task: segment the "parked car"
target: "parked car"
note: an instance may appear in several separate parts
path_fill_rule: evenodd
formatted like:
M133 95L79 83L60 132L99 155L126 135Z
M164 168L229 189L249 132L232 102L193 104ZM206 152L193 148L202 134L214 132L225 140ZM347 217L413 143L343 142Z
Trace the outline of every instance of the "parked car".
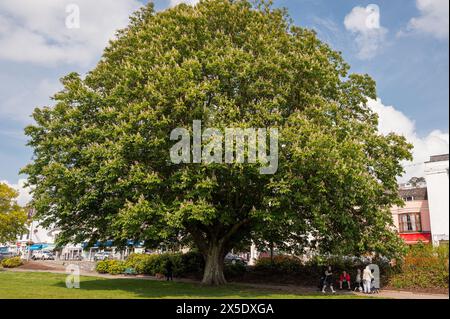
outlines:
M240 263L241 264L245 265L248 263L244 259L236 255L230 253L225 256L225 263L234 264Z
M94 256L94 261L97 261L102 260L100 261L111 259L111 253L107 252L97 252Z
M34 260L53 260L55 259L54 254L50 251L40 251L33 253L32 258Z
M17 254L10 252L1 252L0 255L0 261L4 259L13 257L17 256Z

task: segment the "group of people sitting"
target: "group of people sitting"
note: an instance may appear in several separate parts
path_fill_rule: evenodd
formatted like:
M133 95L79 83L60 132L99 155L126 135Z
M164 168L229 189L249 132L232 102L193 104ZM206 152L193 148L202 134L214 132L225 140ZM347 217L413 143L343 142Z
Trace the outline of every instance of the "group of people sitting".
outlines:
M367 265L362 272L361 269L357 269L357 273L355 279L353 287L352 282L350 274L345 270L340 274L339 279L339 289L344 289L344 287L349 290L359 291L368 294L376 292L380 289L376 285L375 279L371 269ZM331 266L328 266L321 280L320 286L322 290L322 294L326 292L326 288L329 287L332 293L336 292L334 289L334 284L335 280L333 271Z

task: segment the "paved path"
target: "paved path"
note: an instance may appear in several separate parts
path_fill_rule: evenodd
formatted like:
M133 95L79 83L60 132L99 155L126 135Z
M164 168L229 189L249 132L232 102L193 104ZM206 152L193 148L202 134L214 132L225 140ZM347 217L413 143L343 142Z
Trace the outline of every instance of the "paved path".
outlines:
M379 294L372 295L379 298L400 299L449 299L449 295L441 294L416 293L405 291L386 290L382 290ZM364 294L357 293L357 295L362 295Z
M404 291L382 290L379 294L369 295L377 298L398 299L449 299L449 294L439 294L417 293ZM313 287L307 287L292 285L279 285L267 284L245 283L234 283L232 284L237 284L241 286L258 289L262 289L279 290L292 293L301 294L306 294L317 293L317 288ZM91 271L87 271L82 269L79 273L83 276L98 277L112 279L124 279L147 280L160 280L153 276L143 275L132 276L120 275L101 274ZM58 269L51 270L47 269L45 270L18 268L6 269L6 271L17 272L48 272L53 273L66 274L65 270L56 270ZM194 280L180 278L182 279L175 279L174 282L195 283L200 283ZM338 291L338 294L353 294L361 296L367 296L362 293L350 292L344 292Z

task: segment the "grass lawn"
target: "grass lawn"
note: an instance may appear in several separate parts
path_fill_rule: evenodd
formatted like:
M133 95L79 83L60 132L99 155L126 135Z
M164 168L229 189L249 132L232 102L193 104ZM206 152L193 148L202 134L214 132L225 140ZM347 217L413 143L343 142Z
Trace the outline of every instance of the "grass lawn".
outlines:
M18 272L0 271L0 299L11 298L15 299L32 298L90 299L101 298L115 299L160 298L228 298L232 299L243 298L272 298L276 299L315 298L358 298L358 296L350 295L323 295L319 293L315 294L301 295L274 290L266 290L244 287L235 284L231 284L221 287L205 287L198 284L160 281L133 279L112 279L82 276L80 280L80 289L68 289L65 285L66 276L62 274L35 272Z

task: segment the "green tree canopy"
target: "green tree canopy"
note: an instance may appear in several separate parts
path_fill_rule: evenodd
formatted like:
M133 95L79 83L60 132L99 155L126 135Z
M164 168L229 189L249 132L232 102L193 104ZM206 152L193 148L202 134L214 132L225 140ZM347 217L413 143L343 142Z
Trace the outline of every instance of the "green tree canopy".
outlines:
M270 3L241 0L203 0L194 7L183 4L156 14L151 3L133 15L129 27L118 32L117 39L110 43L96 67L84 77L72 72L61 80L65 88L55 95L56 106L35 109L33 116L37 123L25 129L34 150L34 160L24 170L34 188L34 205L40 218L48 225L53 224L61 230L60 243L114 239L118 243L131 239L146 240L147 245L175 239L190 241L205 255L206 264L203 282L209 284L224 284L223 267L224 255L232 248L251 240L261 243L268 241L288 246L298 252L311 248L321 252L363 253L376 252L391 256L397 251L399 241L393 229L389 206L402 203L398 197L396 177L403 172L400 161L410 158L410 146L403 137L392 134L383 137L377 130L378 117L366 106L367 98L376 98L375 82L367 75L351 74L340 54L318 39L313 31L293 25L284 10L271 8ZM260 175L259 164L172 164L170 160L171 132L176 126L192 130L193 120L201 120L205 126L223 129L229 127L254 128L277 127L279 131L279 167L274 175Z
M426 181L425 177L413 177L407 182L410 184L414 187L416 187L420 185L421 184L426 183Z
M0 243L6 243L11 241L15 241L17 237L23 234L26 230L25 225L27 221L27 215L23 208L18 205L16 199L19 195L18 192L4 183L0 183Z

